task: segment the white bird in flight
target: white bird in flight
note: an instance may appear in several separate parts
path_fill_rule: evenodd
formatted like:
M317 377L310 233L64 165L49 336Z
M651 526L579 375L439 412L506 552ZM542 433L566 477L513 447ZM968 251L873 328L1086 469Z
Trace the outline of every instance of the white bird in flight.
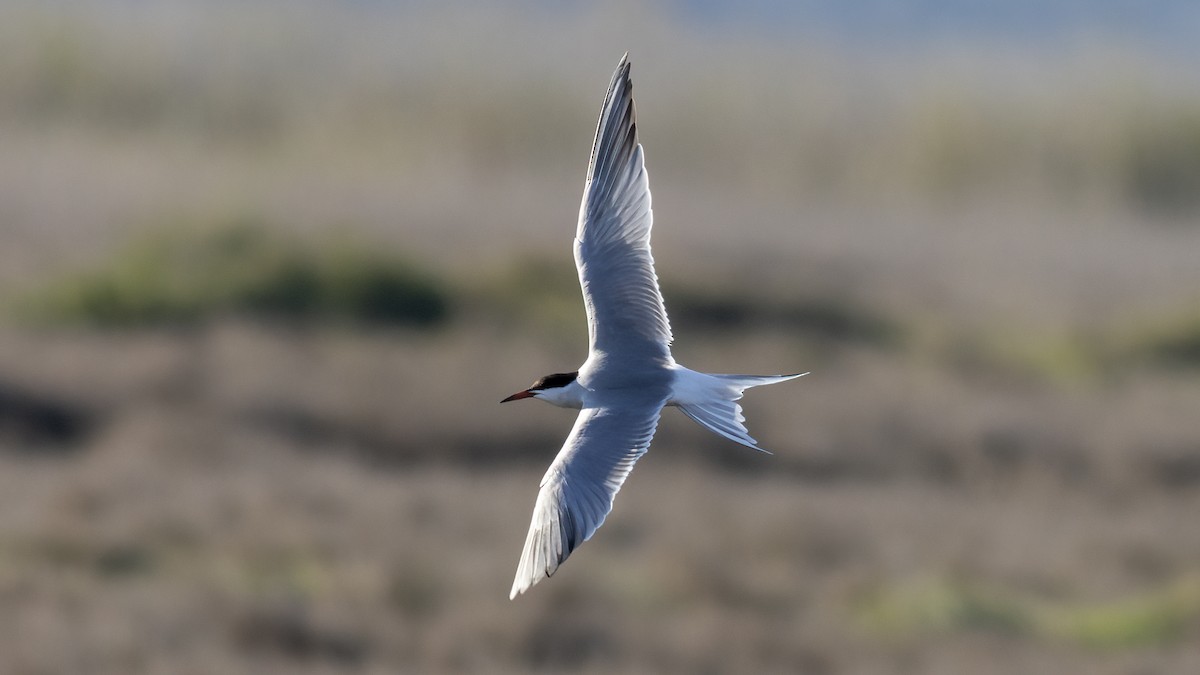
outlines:
M616 68L603 104L589 165L573 250L589 322L589 356L576 372L550 374L501 402L535 397L557 406L581 410L572 430L542 480L510 597L514 597L555 572L572 551L592 536L612 509L613 499L637 460L647 451L664 406L674 406L708 430L751 448L765 452L748 433L738 401L746 388L782 382L808 373L770 376L706 374L685 368L673 359L670 348L672 335L653 264L650 246L652 219L651 198L642 147L638 140L627 53Z

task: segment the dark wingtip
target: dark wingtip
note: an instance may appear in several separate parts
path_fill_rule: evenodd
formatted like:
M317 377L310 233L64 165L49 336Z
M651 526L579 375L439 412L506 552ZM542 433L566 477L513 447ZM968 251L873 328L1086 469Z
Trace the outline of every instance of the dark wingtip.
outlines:
M629 51L626 51L617 66L614 73L613 83L615 83L617 79L622 79L626 81L630 81L631 64L628 59L629 55Z

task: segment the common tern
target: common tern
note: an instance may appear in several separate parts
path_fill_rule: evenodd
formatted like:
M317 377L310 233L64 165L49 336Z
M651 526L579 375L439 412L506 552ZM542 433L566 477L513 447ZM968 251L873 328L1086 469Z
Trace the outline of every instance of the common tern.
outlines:
M736 403L747 388L785 381L808 373L768 376L707 374L688 369L674 361L670 348L672 335L649 248L652 220L651 198L641 145L638 138L627 53L614 73L602 107L589 164L574 243L574 254L588 320L590 354L577 371L547 375L501 403L533 397L561 407L581 410L572 430L542 480L510 598L552 575L568 556L599 528L612 508L613 500L637 460L647 451L664 406L673 406L710 431L748 447L765 452L748 433L740 405Z

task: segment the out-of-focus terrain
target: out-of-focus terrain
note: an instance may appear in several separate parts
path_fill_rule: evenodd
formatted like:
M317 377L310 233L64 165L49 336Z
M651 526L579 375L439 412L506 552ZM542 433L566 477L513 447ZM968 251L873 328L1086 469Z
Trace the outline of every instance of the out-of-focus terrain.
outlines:
M540 5L387 8L378 4L126 3L17 3L0 8L0 672L11 673L488 672L1187 673L1200 671L1200 190L1200 77L1167 55L1104 33L1050 45L1003 39L947 41L912 50L696 22L669 6L552 10ZM682 363L708 372L813 372L809 377L747 395L748 427L774 456L759 455L710 435L670 410L603 529L552 578L511 603L506 597L541 475L570 428L572 413L538 404L496 404L543 373L572 369L585 357L586 331L569 249L593 124L612 66L629 49L656 210L655 252Z

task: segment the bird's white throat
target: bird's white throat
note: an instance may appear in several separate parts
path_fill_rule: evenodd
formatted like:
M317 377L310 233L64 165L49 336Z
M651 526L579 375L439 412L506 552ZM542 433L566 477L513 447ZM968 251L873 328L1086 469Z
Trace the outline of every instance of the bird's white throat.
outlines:
M587 390L575 380L565 386L543 389L534 392L535 397L558 407L577 409L583 408Z

